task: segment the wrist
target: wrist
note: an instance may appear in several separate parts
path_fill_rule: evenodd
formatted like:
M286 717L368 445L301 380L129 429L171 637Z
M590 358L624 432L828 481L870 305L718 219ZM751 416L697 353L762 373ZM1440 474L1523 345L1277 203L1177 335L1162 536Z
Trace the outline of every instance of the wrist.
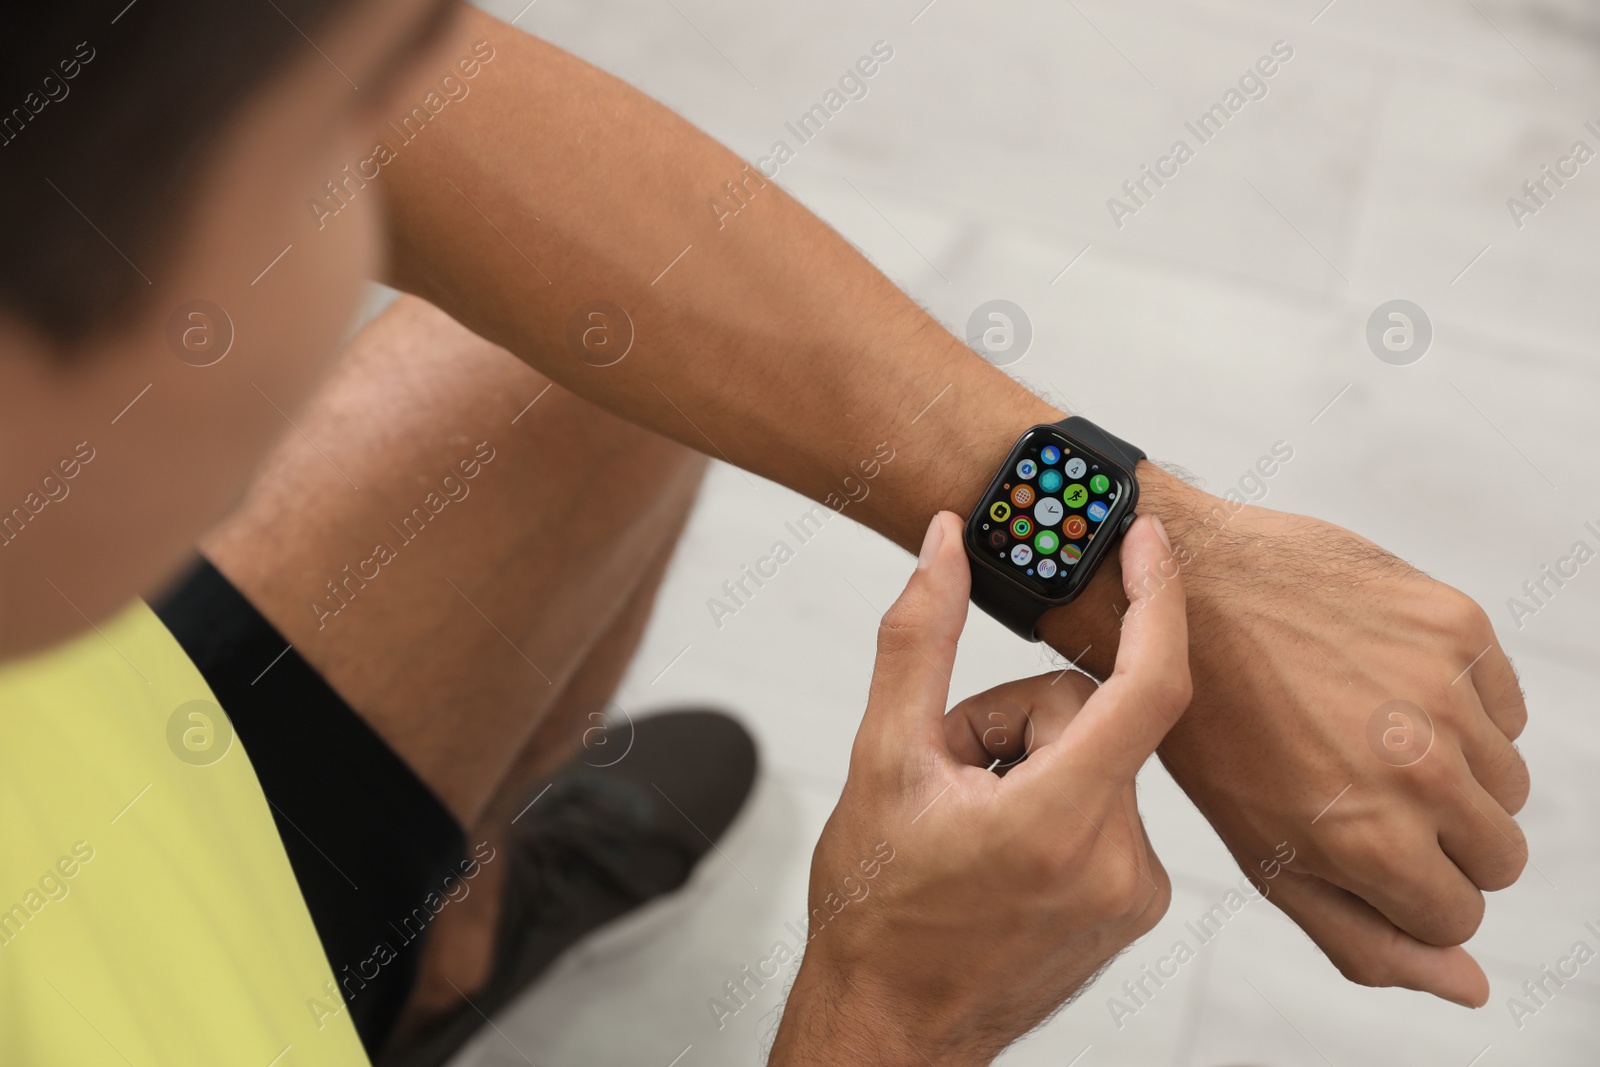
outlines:
M1066 414L976 356L957 339L918 336L914 365L924 369L915 403L903 404L904 417L891 437L896 457L851 514L914 553L933 514L946 509L966 519L1023 431L1033 425L1059 422ZM1104 678L1113 666L1126 602L1117 558L1106 558L1086 590L1070 604L1046 612L1037 630L1046 642L1094 676ZM1205 527L1227 519L1223 502L1146 460L1134 470L1140 487L1138 512L1161 518L1182 564L1187 547L1211 542Z
M1105 559L1087 589L1071 603L1047 612L1039 622L1038 632L1049 645L1096 678L1104 679L1111 671L1119 644L1121 619L1127 608L1119 559L1115 555ZM1140 489L1137 513L1159 517L1172 542L1175 556L1187 582L1191 582L1196 540L1207 541L1203 528L1220 520L1222 502L1145 459L1138 464L1135 472ZM1191 592L1191 608L1197 603Z
M990 1055L960 1050L898 1007L893 997L884 995L866 975L851 976L842 969L831 967L819 956L808 954L789 994L767 1067L806 1067L869 1063L879 1067L980 1067L993 1061Z
M860 504L851 504L850 514L915 554L931 519L938 511L950 511L966 519L1021 433L1031 425L1060 421L1066 414L982 359L956 337L920 330L899 356L905 364L919 369L915 380L900 387L895 416L883 434L896 453Z

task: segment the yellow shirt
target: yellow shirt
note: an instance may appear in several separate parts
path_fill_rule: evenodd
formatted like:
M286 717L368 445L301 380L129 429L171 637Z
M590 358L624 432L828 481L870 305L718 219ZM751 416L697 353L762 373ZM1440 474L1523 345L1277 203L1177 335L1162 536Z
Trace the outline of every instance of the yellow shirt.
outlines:
M54 650L0 669L0 1063L8 1067L222 1067L301 1067L367 1064L249 760L224 720L190 714L215 700L198 672L149 608L138 602L113 621Z

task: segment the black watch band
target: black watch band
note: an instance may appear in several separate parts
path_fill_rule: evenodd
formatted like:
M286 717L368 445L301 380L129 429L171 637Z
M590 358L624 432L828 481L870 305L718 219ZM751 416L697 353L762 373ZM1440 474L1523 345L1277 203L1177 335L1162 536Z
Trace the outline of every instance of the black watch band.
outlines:
M971 569L971 599L973 603L1018 635L1030 641L1041 640L1034 630L1039 618L1057 604L1047 602L986 566L974 565ZM1113 435L1082 416L1070 416L1054 425L1065 434L1124 467L1130 478L1134 478L1138 462L1146 457L1143 450ZM1122 527L1114 532L1119 538L1133 518L1130 511Z
M1135 473L1138 462L1147 458L1143 450L1115 436L1082 416L1071 416L1054 424L1068 435L1086 443L1090 448L1108 454L1110 458L1120 461L1130 476Z
M1019 586L982 567L972 566L971 600L974 604L1018 635L1029 641L1040 641L1034 629L1038 620L1051 606L1036 599Z

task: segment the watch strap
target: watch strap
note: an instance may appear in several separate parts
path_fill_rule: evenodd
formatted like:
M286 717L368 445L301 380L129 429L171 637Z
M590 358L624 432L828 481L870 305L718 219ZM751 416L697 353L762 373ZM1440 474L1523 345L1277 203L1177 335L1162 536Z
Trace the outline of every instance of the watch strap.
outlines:
M1037 621L1052 606L1033 597L1019 585L997 574L986 565L969 557L971 576L971 602L1018 635L1029 641L1041 640L1034 631Z
M1092 449L1105 453L1112 459L1120 462L1130 476L1135 475L1137 463L1147 458L1143 450L1115 436L1084 417L1073 415L1054 424L1068 435L1084 442Z

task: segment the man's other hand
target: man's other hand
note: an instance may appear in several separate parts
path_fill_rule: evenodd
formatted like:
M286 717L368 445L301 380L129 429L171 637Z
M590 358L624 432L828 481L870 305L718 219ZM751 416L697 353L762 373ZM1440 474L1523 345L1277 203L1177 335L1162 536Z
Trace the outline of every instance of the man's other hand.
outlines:
M1059 672L1003 685L946 710L950 672L967 612L970 579L959 518L941 512L930 526L915 574L882 621L869 704L854 746L846 788L815 849L810 884L810 938L770 1062L986 1063L1081 989L1122 949L1152 928L1169 905L1170 883L1145 834L1136 805L1134 777L1182 714L1191 696L1182 580L1158 577L1170 552L1158 522L1142 517L1120 547L1129 602L1114 672L1098 689L1083 675Z

